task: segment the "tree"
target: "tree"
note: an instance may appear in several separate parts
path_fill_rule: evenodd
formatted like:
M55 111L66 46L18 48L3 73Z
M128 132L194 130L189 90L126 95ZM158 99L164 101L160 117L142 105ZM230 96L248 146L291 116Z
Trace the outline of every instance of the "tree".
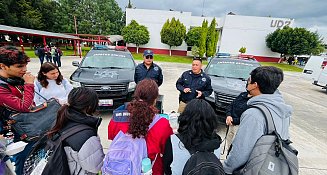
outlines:
M191 28L187 33L185 39L186 44L189 46L199 46L199 39L201 35L202 28L200 27L193 27L195 28Z
M217 33L218 33L216 29L216 22L215 17L211 22L210 27L208 29L206 44L206 55L207 57L211 57L216 53L216 49L218 40L218 36Z
M126 43L132 43L136 45L137 49L137 54L138 52L139 46L148 43L150 39L149 32L145 26L141 25L140 25L134 20L132 20L130 24L124 27L122 31L122 34Z
M202 24L201 37L200 35L199 46L199 56L202 57L203 57L203 56L206 51L206 43L207 37L208 25L208 21L204 20Z
M165 44L169 45L170 57L171 55L171 47L174 46L179 46L182 44L186 34L186 28L183 23L181 23L178 19L176 22L175 18L171 18L173 19L169 22L169 18L163 26L160 33L161 37L161 42Z
M192 55L196 57L200 56L199 55L199 48L196 46L192 46L192 50L190 51L192 51Z
M282 29L278 29L272 33L268 34L266 38L266 43L267 47L271 49L273 52L277 52L281 54L281 57L288 55L290 56L299 55L307 55L316 54L322 51L323 43L322 45L322 40L321 38L317 33L311 32L304 28L294 28L294 29L287 26Z
M246 52L246 47L241 47L239 50L240 53L243 54Z

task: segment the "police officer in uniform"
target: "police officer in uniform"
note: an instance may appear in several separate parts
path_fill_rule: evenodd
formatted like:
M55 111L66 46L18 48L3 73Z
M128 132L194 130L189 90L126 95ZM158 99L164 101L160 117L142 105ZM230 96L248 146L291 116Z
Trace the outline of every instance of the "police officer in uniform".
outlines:
M147 78L152 79L156 82L159 87L161 85L163 81L163 77L162 70L159 66L152 62L154 57L153 51L149 50L145 50L143 54L143 59L144 59L143 63L141 63L136 67L134 77L135 83L137 83L142 80Z
M179 113L183 112L185 107L187 103L193 99L198 98L202 98L202 99L210 95L213 91L211 84L211 80L209 76L205 74L201 68L202 68L202 62L201 58L194 58L192 64L192 70L185 71L177 81L176 83L176 87L180 92L179 100L180 102L178 110Z

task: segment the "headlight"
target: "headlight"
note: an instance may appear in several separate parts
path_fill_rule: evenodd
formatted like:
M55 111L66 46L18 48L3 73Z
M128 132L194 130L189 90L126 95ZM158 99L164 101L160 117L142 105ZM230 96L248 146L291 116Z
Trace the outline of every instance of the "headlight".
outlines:
M136 83L134 82L130 82L128 88L128 92L134 91L136 86Z
M81 87L81 83L76 81L70 80L71 85L72 83L73 88Z

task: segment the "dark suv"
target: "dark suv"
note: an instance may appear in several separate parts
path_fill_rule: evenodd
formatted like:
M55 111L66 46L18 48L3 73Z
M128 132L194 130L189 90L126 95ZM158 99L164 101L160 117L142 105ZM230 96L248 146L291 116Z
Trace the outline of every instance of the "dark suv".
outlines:
M73 65L78 67L70 77L70 81L74 87L86 87L94 89L97 93L99 98L99 110L103 110L114 109L122 104L127 101L131 101L135 88L134 76L135 68L136 64L130 52L126 49L115 49L102 46L100 47L95 47L88 52L86 56L82 59L81 63L74 61Z
M245 58L239 57L232 57L222 58L214 57L209 63L205 69L205 73L209 75L211 79L211 84L214 91L209 97L206 97L206 99L214 108L217 111L225 112L228 105L242 92L246 91L246 83L250 73L255 68L260 66L259 62L252 58L252 59Z

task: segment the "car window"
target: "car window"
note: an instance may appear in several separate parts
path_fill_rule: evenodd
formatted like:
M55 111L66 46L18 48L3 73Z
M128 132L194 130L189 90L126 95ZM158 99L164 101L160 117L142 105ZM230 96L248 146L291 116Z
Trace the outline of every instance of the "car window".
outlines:
M254 69L260 65L258 64L252 64L244 62L239 62L229 61L223 60L225 61L213 60L210 65L209 64L207 70L207 74L212 75L220 76L224 77L239 78L247 79L249 76L250 72Z
M94 53L92 54L88 54L84 59L82 63L81 67L88 67L107 68L114 68L129 69L134 68L134 62L131 56L132 55L127 54L117 53Z

